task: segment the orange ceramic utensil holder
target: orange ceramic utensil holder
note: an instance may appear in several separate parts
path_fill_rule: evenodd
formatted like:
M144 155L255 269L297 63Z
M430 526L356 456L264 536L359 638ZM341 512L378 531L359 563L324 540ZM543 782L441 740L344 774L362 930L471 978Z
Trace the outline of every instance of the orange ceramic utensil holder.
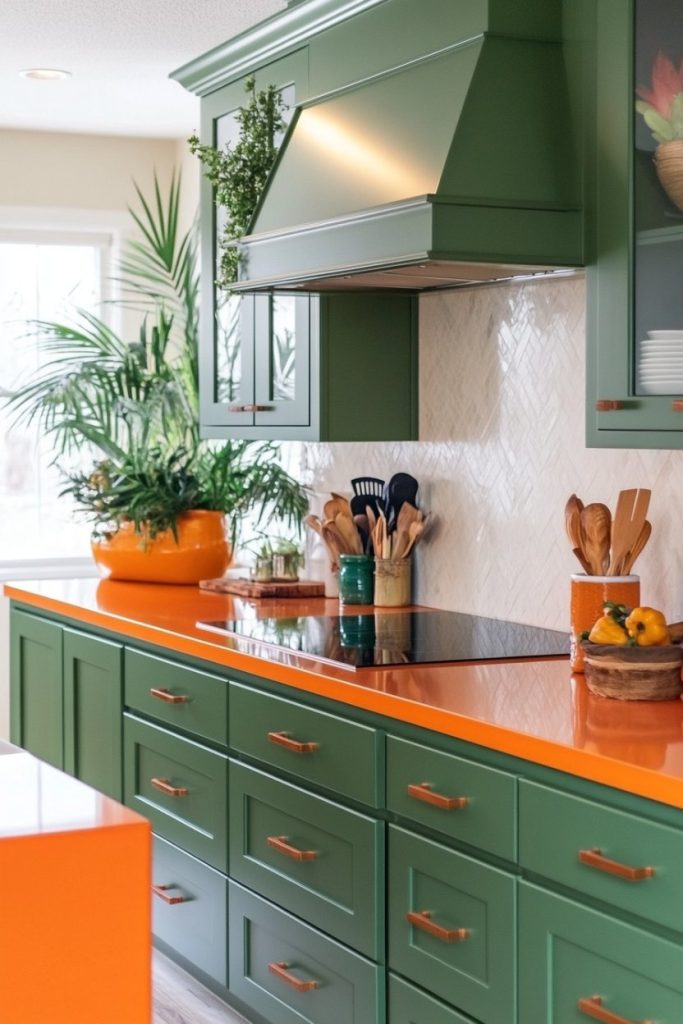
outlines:
M624 604L631 608L636 607L640 604L640 579L637 575L623 576L590 576L582 574L571 575L571 601L570 608L571 640L570 655L572 672L584 672L584 659L580 641L582 632L591 629L596 620L602 615L605 602Z

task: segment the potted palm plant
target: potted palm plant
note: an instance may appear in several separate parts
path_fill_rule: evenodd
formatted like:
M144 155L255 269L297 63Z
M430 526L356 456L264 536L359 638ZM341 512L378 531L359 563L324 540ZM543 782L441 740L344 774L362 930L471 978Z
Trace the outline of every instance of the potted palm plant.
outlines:
M33 421L53 440L65 480L63 494L74 497L78 508L93 526L92 548L95 559L110 578L189 583L224 573L244 515L278 517L288 526L299 526L308 504L303 488L278 464L278 448L270 442L227 441L219 444L200 440L198 428L198 280L196 227L184 233L179 230L180 180L175 175L165 196L155 178L152 204L136 186L139 207L130 211L140 236L127 245L118 275L122 306L140 311L142 320L138 338L130 343L113 330L106 319L80 310L73 324L41 322L32 325L38 345L47 358L42 370L12 393L8 400L19 421ZM83 451L88 452L89 465L83 466ZM227 535L223 517L230 517Z

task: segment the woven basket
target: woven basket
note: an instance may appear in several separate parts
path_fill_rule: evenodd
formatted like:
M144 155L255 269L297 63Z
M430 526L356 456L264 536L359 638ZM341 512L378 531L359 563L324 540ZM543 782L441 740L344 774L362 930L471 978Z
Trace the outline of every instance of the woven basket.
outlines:
M621 700L659 701L677 699L682 694L681 670L683 666L683 648L676 645L657 647L629 647L597 644L583 640L586 682L589 690L596 695Z
M671 201L679 210L683 211L683 140L676 139L659 144L655 152L654 160L656 172L661 185Z

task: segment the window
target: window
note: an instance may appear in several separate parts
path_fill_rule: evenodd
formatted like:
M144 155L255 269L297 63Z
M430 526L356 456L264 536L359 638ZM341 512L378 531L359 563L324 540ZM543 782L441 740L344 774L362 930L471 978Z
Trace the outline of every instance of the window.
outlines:
M0 396L31 376L49 356L37 352L34 339L28 334L27 320L73 322L76 306L101 315L100 304L105 296L103 283L108 275L112 238L106 234L29 232L0 230ZM40 437L33 427L12 427L14 413L0 407L0 563L89 556L89 525L76 517L70 501L59 497L61 483L49 437Z

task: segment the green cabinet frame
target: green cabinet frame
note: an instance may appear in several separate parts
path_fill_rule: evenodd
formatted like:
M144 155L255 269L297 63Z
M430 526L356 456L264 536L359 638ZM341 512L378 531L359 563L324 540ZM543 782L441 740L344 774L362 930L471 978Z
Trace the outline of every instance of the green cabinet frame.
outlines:
M671 397L635 395L634 308L634 261L635 231L632 205L634 185L634 115L635 87L633 65L635 0L577 0L576 31L584 57L594 49L594 90L585 58L579 70L584 79L584 126L587 234L589 256L587 270L587 383L586 436L588 447L677 449L683 447L683 412L675 410Z
M62 661L62 626L12 608L10 616L10 737L12 742L29 751L39 758L59 768L64 766Z

